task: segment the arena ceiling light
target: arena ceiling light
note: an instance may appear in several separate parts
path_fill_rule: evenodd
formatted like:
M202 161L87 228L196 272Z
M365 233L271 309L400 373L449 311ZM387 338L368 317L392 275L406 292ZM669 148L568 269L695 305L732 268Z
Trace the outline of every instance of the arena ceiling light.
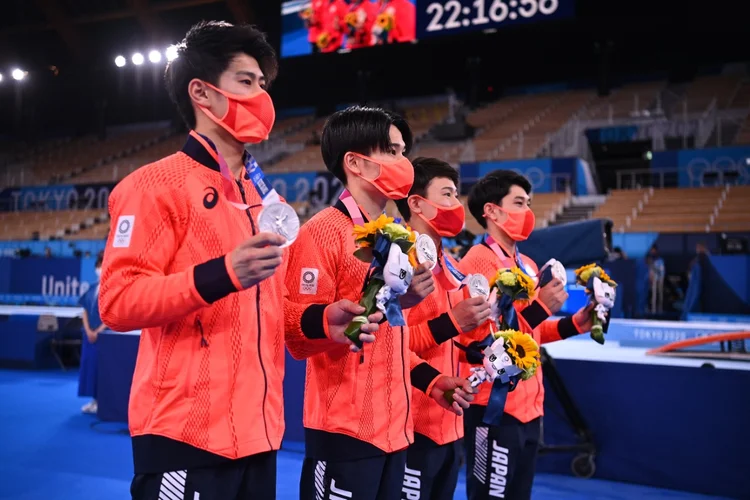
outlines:
M155 64L159 63L162 59L162 55L159 51L155 50L151 50L148 55L149 61Z
M145 59L142 53L137 52L132 55L131 60L134 65L138 66L143 64L145 60Z
M115 59L114 61L116 66L121 68L125 66L127 62L126 58L122 55L118 55Z
M3 76L1 72L0 74L0 82L4 81L3 80Z
M172 61L178 57L177 45L170 45L166 50L166 55L167 61Z
M13 79L17 81L22 81L27 75L29 73L18 68L16 68L12 70L11 75Z

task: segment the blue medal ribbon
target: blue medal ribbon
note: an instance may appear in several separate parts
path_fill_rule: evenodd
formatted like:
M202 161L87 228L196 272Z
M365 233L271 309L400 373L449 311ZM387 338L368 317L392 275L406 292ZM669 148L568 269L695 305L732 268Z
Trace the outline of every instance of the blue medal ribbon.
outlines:
M508 393L514 389L517 384L521 374L522 370L513 364L504 368L493 382L489 400L482 422L492 426L498 426L501 422Z

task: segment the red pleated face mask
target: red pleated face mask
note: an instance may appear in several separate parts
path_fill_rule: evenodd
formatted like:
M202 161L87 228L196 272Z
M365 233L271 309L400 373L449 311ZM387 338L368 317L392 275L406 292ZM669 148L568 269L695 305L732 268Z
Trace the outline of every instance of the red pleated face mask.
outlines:
M361 154L352 153L361 158L379 165L380 169L379 175L373 179L369 179L359 174L355 174L371 184L385 196L390 199L395 200L403 199L407 197L414 181L414 170L412 164L406 157L392 162L383 162Z
M273 102L268 93L264 90L251 96L241 96L224 91L208 83L203 82L210 88L227 98L227 110L223 117L217 117L206 107L200 106L206 115L213 121L225 129L238 141L244 143L259 143L268 138L275 121L275 111Z
M498 206L498 209L507 214L506 220L502 223L498 223L491 219L489 220L494 223L514 241L525 241L529 237L535 226L535 216L533 212L530 208L519 212L510 212Z
M443 237L453 237L459 234L463 230L465 219L465 211L463 205L459 203L453 206L449 207L439 205L421 196L415 195L415 196L433 206L437 211L436 215L432 218L428 219L422 214L416 214L421 218L439 235Z

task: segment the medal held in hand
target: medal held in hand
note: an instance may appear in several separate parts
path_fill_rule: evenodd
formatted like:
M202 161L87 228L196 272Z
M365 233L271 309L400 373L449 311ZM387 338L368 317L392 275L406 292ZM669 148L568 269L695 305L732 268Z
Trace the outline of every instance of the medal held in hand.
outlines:
M263 207L258 217L259 228L261 232L271 232L282 236L287 239L287 242L281 245L281 249L293 244L299 234L300 222L297 214L293 207L288 204L281 202L275 202Z
M438 260L438 251L432 238L426 234L420 234L417 238L415 243L417 260L419 264L429 263L429 269L433 270L437 264Z
M488 301L490 297L490 288L488 280L484 276L480 274L474 274L469 277L469 294L471 298L478 297L483 297Z

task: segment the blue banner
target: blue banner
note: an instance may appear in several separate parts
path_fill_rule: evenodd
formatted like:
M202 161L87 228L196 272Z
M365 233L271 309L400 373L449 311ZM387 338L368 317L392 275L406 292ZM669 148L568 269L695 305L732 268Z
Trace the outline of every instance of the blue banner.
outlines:
M88 184L86 185L68 185L38 186L18 188L8 188L0 192L0 211L51 210L69 210L76 209L99 210L107 210L109 196L115 184Z
M589 143L595 144L604 143L633 142L636 138L638 133L638 126L633 125L631 126L624 126L608 127L592 129L588 129L585 133Z
M750 146L738 147L714 148L705 149L656 152L654 152L650 168L657 170L679 168L679 187L699 187L705 185L715 185L718 179L717 173L723 174L724 182L743 185L750 185Z
M568 18L574 16L574 0L568 0L422 0L418 0L417 5L417 39L468 32L502 28L508 26L520 24L529 24L552 19Z
M96 281L96 276L94 272L95 258L80 259L76 258L30 258L22 259L0 258L0 300L4 303L65 304L74 305L78 300Z

